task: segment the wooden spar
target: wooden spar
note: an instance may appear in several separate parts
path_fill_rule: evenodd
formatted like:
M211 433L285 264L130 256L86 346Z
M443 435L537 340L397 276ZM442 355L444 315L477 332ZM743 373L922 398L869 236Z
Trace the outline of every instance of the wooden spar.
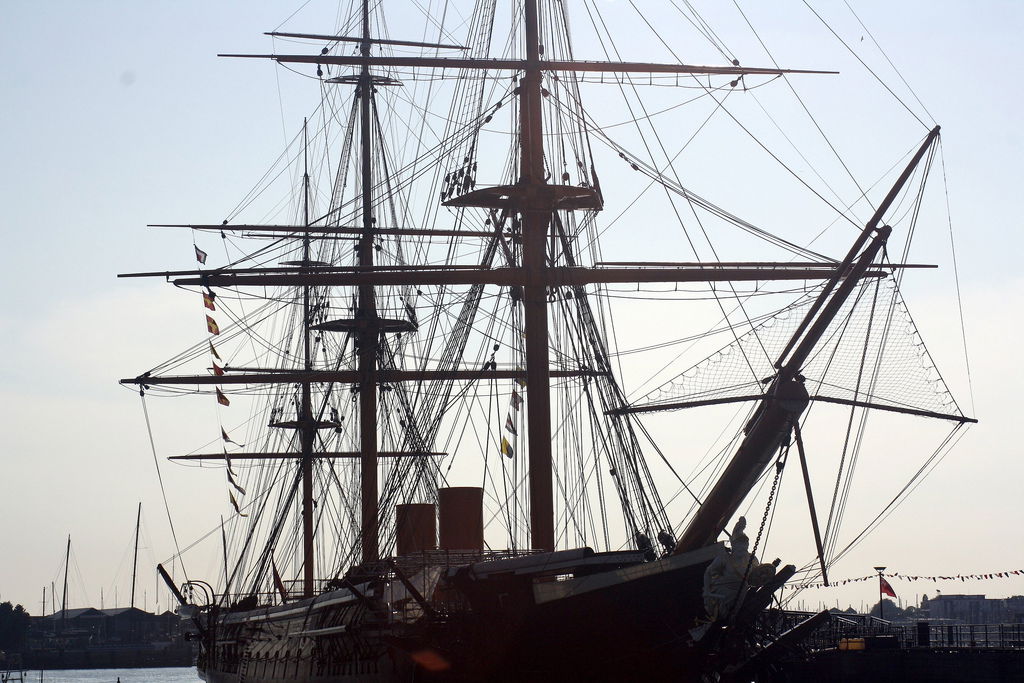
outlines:
M633 405L607 411L609 415L663 412L699 407L751 401L759 401L764 399L764 394L745 395L710 399ZM815 401L917 416L954 421L964 423L978 423L977 419L950 413L942 413L906 407L818 395L808 397L810 401Z
M233 225L223 224L151 224L146 227L163 227L186 228L203 231L227 231L272 232L325 235L345 235L358 236L362 234L362 228L350 227L321 227L313 225L304 226L277 224L237 224ZM494 231L483 231L452 229L376 228L376 234L391 236L446 237L461 237L490 238L494 237Z
M602 269L582 267L546 267L531 273L526 267L514 268L431 270L419 269L346 272L332 272L328 269L317 269L306 274L296 271L271 273L237 274L212 272L191 277L182 277L172 280L176 286L196 286L219 287L311 286L462 285L486 284L504 286L525 286L532 278L546 287L579 286L590 284L656 283L827 280L835 275L835 266L789 268L782 264L766 264L765 267L649 268L626 268ZM886 277L885 270L871 270L864 277Z
M286 384L306 382L356 384L363 378L358 370L277 370L272 372L214 375L180 375L174 376L144 375L119 380L121 384L144 385L209 385ZM503 379L522 380L528 378L528 373L521 370L414 370L380 369L377 374L379 383L418 382L434 380L473 381ZM549 375L556 378L595 377L602 375L599 370L582 369L578 370L550 370Z
M839 72L832 71L732 66L717 66L653 63L564 60L543 60L475 59L383 56L367 57L351 55L287 55L265 54L233 54L221 53L217 57L269 59L282 63L300 63L347 66L382 67L436 68L479 70L534 71L538 73L545 71L614 73L720 75L767 75L800 74L833 75Z
M708 276L690 279L713 281L723 279L713 271L736 272L736 280L752 279L741 275L746 271L769 272L763 280L772 280L771 271L785 272L807 270L822 273L831 279L838 264L831 262L801 262L745 261L741 262L636 262L628 264L602 264L592 267L574 265L548 268L555 275L565 272L572 274L587 270L594 271L592 282L607 282L602 279L604 273L619 273L631 268L635 272L660 272L666 275L662 281L671 282L676 274L694 271L706 272ZM117 274L119 278L203 276L236 277L243 275L296 275L307 271L296 267L272 267L230 268L202 270L155 271ZM508 271L517 271L515 267L493 268L470 264L449 264L445 265L393 266L379 266L372 272L405 273L412 274L456 272L497 273L506 279ZM312 272L318 275L368 272L359 266L318 266L312 262ZM889 271L922 268L937 268L934 264L888 264L876 264L881 271ZM507 280L475 282L472 284L507 284ZM416 282L412 284L468 284L464 282L445 282L432 283Z
M302 404L299 418L300 430L302 493L301 510L303 537L303 598L314 597L314 531L313 508L314 503L313 488L313 446L317 431L313 415L311 381L307 378L301 382ZM304 285L302 291L303 313L302 329L303 333L303 364L306 374L312 371L311 335L310 324L311 309L310 300L310 285ZM304 119L303 135L304 139L303 156L304 161L303 196L304 224L309 225L309 203L308 142L307 123ZM309 232L303 236L303 264L309 264L311 260Z
M377 359L380 340L378 329L367 326L359 331L357 337L358 349L360 448L362 455L360 464L361 520L362 561L367 563L379 560L379 535L377 441ZM362 234L357 246L357 259L360 266L370 269L374 266L374 231L371 121L374 91L369 61L372 42L370 34L369 0L362 0L362 39L360 43L361 67L356 95L360 108L360 141ZM373 284L363 283L358 286L358 295L356 316L372 322L377 318L375 292Z
M892 229L878 224L900 193L926 152L935 142L938 132L937 126L929 135L855 241L854 248L837 268L835 277L824 289L806 316L781 357L778 374L744 430L745 436L727 466L679 538L674 553L682 553L713 543L740 505L781 446L789 442L792 424L799 419L810 400L800 374L801 367L885 243Z
M813 498L813 494L802 436L798 419L790 423L793 429L801 467L814 538L824 585L829 586L827 571L819 525Z
M321 40L332 42L368 42L372 44L447 49L468 50L468 47L451 44L443 44L413 41L386 39L377 39L365 37L354 37L335 35L280 32L273 31L263 34L269 36L276 37Z
M179 455L167 457L172 461L217 461L224 462L228 460L295 460L303 457L301 453L295 452L239 452L227 454L221 453ZM436 452L413 452L379 451L378 458L391 458L437 456L442 456L447 454ZM339 452L320 452L314 453L314 458L336 459L356 459L361 458L361 451L341 451Z
M130 607L134 608L135 604L135 591L137 575L137 571L138 549L140 529L141 519L141 502L139 502L138 506L133 558L132 581L131 590Z
M916 416L955 421L963 423L978 423L977 419L955 414L940 413L933 411L920 410L907 407L886 405L863 401L854 400L823 396L813 396L812 400L836 404L912 415Z

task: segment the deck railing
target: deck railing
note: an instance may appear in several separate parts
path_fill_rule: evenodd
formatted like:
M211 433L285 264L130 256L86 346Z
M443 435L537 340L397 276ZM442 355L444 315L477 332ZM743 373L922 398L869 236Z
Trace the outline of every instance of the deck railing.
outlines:
M881 639L876 641L904 648L953 648L1024 649L1024 624L964 624L941 621L922 621L906 623L893 623L867 615L840 613L833 613L829 621L814 631L802 644L812 650L834 648L845 638ZM807 618L813 613L786 611L775 615L775 628L785 631Z

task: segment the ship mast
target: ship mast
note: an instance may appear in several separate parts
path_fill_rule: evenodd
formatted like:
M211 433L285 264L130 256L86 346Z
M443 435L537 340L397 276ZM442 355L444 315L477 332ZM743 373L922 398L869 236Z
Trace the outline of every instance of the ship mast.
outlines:
M379 559L379 536L377 462L377 362L379 335L374 287L370 284L361 284L358 288L356 317L365 323L358 328L358 350L360 445L361 516L362 558L365 563ZM357 264L362 270L371 271L374 264L374 223L372 199L371 110L373 103L373 81L368 62L363 61L356 91L360 106L360 149L362 208L362 230L357 247ZM362 0L362 36L360 44L360 55L365 58L370 56L371 43L369 13L369 0Z
M536 0L526 0L524 10L526 53L525 73L520 82L520 184L524 192L522 208L523 243L522 264L526 280L523 299L527 386L527 426L529 449L529 474L531 547L541 550L554 550L554 517L552 483L550 395L546 259L547 235L552 213L550 203L544 202L543 189L545 184L542 109L542 71L540 61L541 48Z
M301 448L302 508L303 550L303 595L306 599L314 594L314 568L313 477L313 447L317 426L314 421L311 403L312 393L310 380L306 379L301 384L301 416L299 417ZM312 369L311 337L310 322L310 285L303 285L303 367L308 374ZM303 150L304 169L303 182L304 226L310 226L309 209L308 137L306 121L304 119L303 134L304 143ZM303 267L307 269L311 268L310 237L307 232L303 239Z

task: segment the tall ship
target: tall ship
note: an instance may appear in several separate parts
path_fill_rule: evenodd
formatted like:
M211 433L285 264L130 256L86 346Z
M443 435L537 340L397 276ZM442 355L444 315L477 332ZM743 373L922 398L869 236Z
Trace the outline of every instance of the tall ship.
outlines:
M342 5L336 27L324 33L273 32L274 53L223 55L271 60L312 80L321 100L253 191L223 220L170 226L192 231L197 265L191 269L125 275L163 278L203 302L207 336L167 361L124 381L156 410L161 396L200 395L221 424L209 445L170 459L224 471L223 576L168 580L200 645L199 675L211 683L558 680L751 680L766 676L827 614L789 625L777 616L787 581L828 581L828 568L845 553L838 527L869 413L927 420L950 430L938 453L969 423L932 362L900 292L904 275L916 267L909 248L939 140L939 127L923 126L888 172L845 205L762 149L807 192L807 208L791 206L779 235L703 197L758 193L758 187L690 190L679 155L711 119L732 117L735 136L754 137L730 111L731 101L838 75L829 70L743 64L686 1L669 8L722 51L720 65L688 65L672 29L636 8L651 37L673 60L630 61L600 3L535 0L449 4L361 0ZM813 562L800 566L764 555L787 470L804 518L785 527L813 547ZM835 492L811 485L822 432L843 441ZM694 365L643 365L642 354L702 344L709 354ZM605 59L582 58L572 39L579 24L592 28ZM712 106L678 124L669 118L692 102ZM686 450L709 430L720 434L704 455ZM282 182L289 186L262 214L253 209ZM704 409L696 427L680 426Z

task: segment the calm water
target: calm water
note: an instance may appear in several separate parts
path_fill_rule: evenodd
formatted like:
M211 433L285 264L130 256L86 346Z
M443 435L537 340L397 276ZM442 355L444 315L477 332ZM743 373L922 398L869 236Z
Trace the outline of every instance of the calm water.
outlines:
M117 683L118 679L123 683L196 683L200 680L194 667L172 668L122 669L60 670L27 672L24 679L25 683L95 683Z

